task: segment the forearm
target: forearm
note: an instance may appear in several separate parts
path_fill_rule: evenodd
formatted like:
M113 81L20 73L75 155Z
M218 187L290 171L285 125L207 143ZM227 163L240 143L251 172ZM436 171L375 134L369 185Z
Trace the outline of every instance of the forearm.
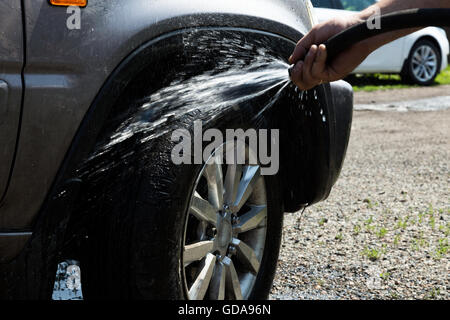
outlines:
M366 20L375 13L376 13L378 8L381 14L385 14L396 11L409 9L416 8L450 8L450 0L382 0L377 3L360 12L358 15L362 20Z
M358 42L345 50L332 59L328 59L328 54L326 46L322 44L338 33L377 17L377 15L383 15L397 11L416 8L450 8L450 0L381 0L372 6L354 15L342 17L337 15L335 18L317 25L299 41L292 55L289 59L289 62L294 65L290 70L291 79L301 90L308 90L324 82L329 82L341 79L351 72L371 53L380 47L392 41L402 37L419 29L407 29L379 34L368 39ZM374 24L378 26L376 19ZM369 28L372 24L366 26Z
M377 14L377 13L386 14L397 11L415 8L450 8L450 0L382 0L377 3L362 11L356 15L357 19L362 22ZM412 29L407 29L395 31L380 35L364 41L359 44L361 50L368 52L371 52L388 43L416 31L420 30L420 28L410 28Z

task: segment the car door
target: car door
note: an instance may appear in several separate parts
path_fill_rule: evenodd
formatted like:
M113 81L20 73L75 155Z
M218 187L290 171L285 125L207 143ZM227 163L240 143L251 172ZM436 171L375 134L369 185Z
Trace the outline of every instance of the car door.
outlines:
M22 79L21 74L24 61L23 38L23 28L21 6L21 0L2 0L0 3L0 200L2 199L8 183L8 179L13 161L16 142L18 134L22 95Z

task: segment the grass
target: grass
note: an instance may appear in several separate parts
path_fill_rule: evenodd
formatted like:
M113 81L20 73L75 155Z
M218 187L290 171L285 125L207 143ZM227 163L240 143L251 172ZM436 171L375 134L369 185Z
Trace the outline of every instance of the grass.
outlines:
M381 278L385 281L386 281L390 278L390 274L389 272L385 272L380 274L380 278Z
M373 262L379 260L382 254L381 251L380 251L375 248L367 248L367 247L363 250L362 254L368 258L369 260Z
M434 288L428 292L425 296L424 299L427 300L432 300L437 299L440 295L441 293L439 288Z
M400 242L401 238L400 235L396 235L394 239L394 246L398 246Z
M376 232L377 237L381 239L381 238L385 238L384 237L387 233L388 232L386 228L382 227Z
M403 219L401 218L400 217L397 223L396 229L399 229L400 228L404 230L404 228L405 230L408 224L408 222L410 218L411 217L407 216Z
M395 74L365 74L363 75L353 75L347 78L346 80L351 83L355 92L362 91L369 91L386 90L408 88L415 87L419 87L418 85L414 85L403 83L400 76ZM444 85L450 84L450 66L442 71L436 78L433 86Z
M325 225L325 223L329 222L327 221L329 220L325 218L321 218L319 221L319 226L321 226L321 227Z
M358 223L357 225L354 225L353 229L353 233L354 235L358 235L361 231L361 227Z
M438 261L439 260L445 256L449 251L450 245L449 247L448 241L449 240L445 238L443 239L439 239L439 243L435 253L435 257Z

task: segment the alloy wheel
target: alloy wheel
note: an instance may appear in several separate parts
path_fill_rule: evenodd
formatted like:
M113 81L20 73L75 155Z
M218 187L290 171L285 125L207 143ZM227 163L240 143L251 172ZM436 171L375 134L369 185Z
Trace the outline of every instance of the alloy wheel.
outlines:
M194 300L209 299L213 300L234 299L247 299L253 289L263 256L267 226L267 202L265 184L258 165L248 165L250 150L246 147L245 164L238 164L237 156L232 164L222 164L224 159L223 154L233 149L235 155L239 152L233 143L226 143L215 151L200 172L190 202L190 207L185 226L183 249L183 271L185 290L189 299Z
M438 66L438 58L437 54L432 47L426 45L422 45L417 47L412 56L412 62L411 60L412 67L412 71L414 75L418 80L422 82L426 82L430 80L435 76Z

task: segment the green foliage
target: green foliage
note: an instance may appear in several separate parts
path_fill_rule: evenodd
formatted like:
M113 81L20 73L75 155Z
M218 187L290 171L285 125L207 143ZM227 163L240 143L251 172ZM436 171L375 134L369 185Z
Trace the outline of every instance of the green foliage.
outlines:
M435 253L435 258L439 260L440 259L442 258L448 253L449 249L448 239L446 238L442 239L439 239L439 243Z
M353 229L353 233L354 235L358 235L361 231L361 226L358 224L354 226Z
M404 219L400 218L399 219L397 223L396 229L397 228L398 229L400 228L404 230L408 226L408 222L410 218L409 216L406 216Z
M363 251L363 255L367 257L371 261L376 261L381 258L382 253L381 251L376 249L377 248L368 248L366 247Z
M440 289L438 288L434 288L428 292L425 296L424 298L427 300L432 300L437 299L440 294Z
M383 227L381 227L376 233L377 237L379 238L383 238L387 233L387 229Z
M325 223L329 222L327 221L329 220L325 218L321 218L319 221L319 226L321 226L321 227L325 225Z

